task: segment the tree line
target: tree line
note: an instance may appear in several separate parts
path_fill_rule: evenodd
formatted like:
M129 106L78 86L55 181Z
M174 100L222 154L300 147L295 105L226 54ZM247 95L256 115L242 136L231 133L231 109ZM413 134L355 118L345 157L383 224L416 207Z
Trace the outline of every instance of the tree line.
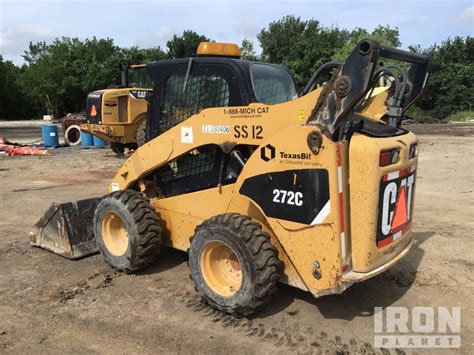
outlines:
M0 119L27 119L40 117L44 114L52 114L56 117L83 110L87 93L120 84L120 72L123 65L144 63L159 60L194 56L199 42L213 40L188 29L180 35L175 35L167 42L165 50L159 46L151 48L122 48L116 45L112 39L84 39L61 37L48 44L44 42L30 43L23 56L25 64L18 66L0 56ZM304 20L294 16L286 16L271 23L257 34L258 43L262 50L261 54L257 55L252 42L244 38L241 45L242 59L265 61L282 64L291 69L301 90L319 66L330 60L344 60L360 40L369 38L392 47L401 47L398 29L387 26L378 26L371 32L359 27L351 31L333 26L329 27L322 26L316 19ZM441 118L462 110L471 110L474 94L472 79L474 75L474 37L454 37L428 47L410 46L411 51L431 55L433 59L429 83L425 94L412 112L415 116L426 115Z

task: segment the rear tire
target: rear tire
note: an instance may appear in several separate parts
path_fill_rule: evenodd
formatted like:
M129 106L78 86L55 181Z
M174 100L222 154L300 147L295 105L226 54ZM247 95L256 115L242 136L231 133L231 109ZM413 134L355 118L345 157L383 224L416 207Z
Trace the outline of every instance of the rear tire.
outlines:
M155 261L162 243L162 222L147 200L141 193L130 190L125 190L112 193L104 197L98 205L94 215L94 232L97 245L105 260L111 267L129 273L146 267Z
M282 265L277 256L277 252L270 242L269 235L263 231L259 225L248 217L233 213L216 216L206 221L196 228L196 232L191 241L191 246L189 250L189 261L190 275L196 289L207 303L220 310L236 316L244 316L254 312L268 302L276 289L276 283L281 274Z
M140 123L138 127L136 136L137 146L139 147L145 144L145 140L146 138L145 134L146 124L146 119Z

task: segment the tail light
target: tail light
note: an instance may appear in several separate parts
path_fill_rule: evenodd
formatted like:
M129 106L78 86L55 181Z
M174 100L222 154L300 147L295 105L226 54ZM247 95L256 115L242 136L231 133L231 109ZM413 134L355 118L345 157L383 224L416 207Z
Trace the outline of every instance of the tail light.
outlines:
M387 166L393 164L395 164L398 160L400 152L398 149L391 149L393 150L382 151L380 154L379 165L382 167Z
M411 159L417 156L418 156L418 144L413 144L410 146L409 155L409 159Z

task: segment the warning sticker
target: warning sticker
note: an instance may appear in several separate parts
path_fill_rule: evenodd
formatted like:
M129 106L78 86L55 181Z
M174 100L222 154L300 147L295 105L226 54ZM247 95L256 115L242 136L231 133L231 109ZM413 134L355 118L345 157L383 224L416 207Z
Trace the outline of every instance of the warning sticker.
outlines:
M182 126L181 129L181 143L186 144L193 144L193 130L191 126Z
M414 165L396 172L391 172L384 175L381 181L380 188L379 213L378 218L377 247L381 248L389 244L403 235L408 231L411 221L416 166Z

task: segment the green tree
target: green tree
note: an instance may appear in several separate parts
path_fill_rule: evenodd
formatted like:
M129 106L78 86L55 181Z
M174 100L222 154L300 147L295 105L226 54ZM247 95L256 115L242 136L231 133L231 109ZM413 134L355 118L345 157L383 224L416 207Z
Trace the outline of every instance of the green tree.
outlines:
M336 50L342 46L348 39L348 31L334 27L322 27L318 21L313 19L304 22L300 17L290 16L286 16L279 20L271 23L257 35L262 51L262 59L274 63L280 63L286 66L294 72L298 85L303 86L318 67L331 59L334 55Z
M427 112L428 114L438 118L444 118L451 114L463 110L472 110L472 105L474 101L474 90L473 86L474 70L474 38L469 36L465 38L457 37L452 39L448 39L439 45L435 45L421 52L432 57L432 61L428 83L427 87L417 106ZM412 49L420 51L420 47Z
M167 54L161 47L145 48L139 48L135 45L134 47L122 49L123 57L123 62L128 65L133 64L144 64L149 63L155 61L162 60L167 58Z
M10 61L4 61L2 56L0 54L0 119L16 119L23 118L27 110L27 106L22 93L21 88L18 83L17 80L21 73L21 69L16 66Z
M350 34L346 37L346 41L336 50L332 58L339 61L345 61L360 41L364 39L371 39L376 41L381 44L391 47L399 47L401 44L399 37L399 32L398 28L392 28L389 26L384 26L378 25L371 33L365 29L361 28L357 28L350 32Z
M63 37L47 45L43 42L35 44L30 43L29 49L25 52L24 57L27 64L24 72L19 79L26 95L34 102L40 102L44 113L53 114L57 116L61 116L68 112L77 112L83 108L85 98L88 92L100 88L105 88L120 75L119 63L121 59L120 48L114 45L112 39L87 39L83 41L76 38Z
M70 112L76 112L83 109L86 96L89 92L120 84L120 73L122 65L144 63L165 58L167 54L159 47L143 49L137 47L121 48L115 45L112 39L101 39L93 38L82 41L76 38L63 37L48 44L44 42L30 43L29 47L24 54L25 65L17 71L17 84L29 107L29 111L32 116L38 116L45 113L52 114L58 117Z
M241 54L241 58L245 60L254 61L258 60L258 58L255 51L253 42L247 39L243 39L243 40L240 47Z
M210 39L203 35L199 35L199 34L193 31L189 30L185 30L181 36L173 35L172 39L167 42L168 56L170 59L183 58L195 56L199 43L205 41L210 41Z
M76 112L83 109L86 96L89 92L120 84L120 73L122 65L144 63L165 58L166 54L160 47L142 49L137 47L121 48L115 45L112 39L99 39L93 38L82 41L76 38L63 37L50 44L42 42L34 44L30 43L29 49L25 52L24 57L26 64L19 80L26 96L40 109L34 111L38 114L46 113L61 116L69 112Z

